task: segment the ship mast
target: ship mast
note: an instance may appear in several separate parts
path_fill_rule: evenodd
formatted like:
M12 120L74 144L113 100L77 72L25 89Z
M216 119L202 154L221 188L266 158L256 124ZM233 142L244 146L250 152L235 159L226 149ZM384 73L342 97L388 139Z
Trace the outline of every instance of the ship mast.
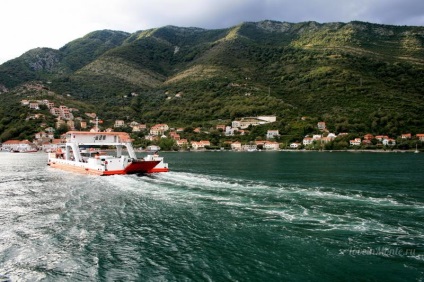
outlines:
M99 125L98 127L99 120L97 116L96 117L96 125L95 123L97 132L100 132Z

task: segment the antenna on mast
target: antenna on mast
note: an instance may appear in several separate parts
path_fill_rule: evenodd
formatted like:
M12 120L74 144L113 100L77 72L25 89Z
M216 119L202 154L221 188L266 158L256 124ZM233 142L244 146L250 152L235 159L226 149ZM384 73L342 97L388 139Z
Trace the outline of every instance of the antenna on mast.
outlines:
M98 122L99 122L97 115L96 118L96 129L98 133L100 131L98 126Z

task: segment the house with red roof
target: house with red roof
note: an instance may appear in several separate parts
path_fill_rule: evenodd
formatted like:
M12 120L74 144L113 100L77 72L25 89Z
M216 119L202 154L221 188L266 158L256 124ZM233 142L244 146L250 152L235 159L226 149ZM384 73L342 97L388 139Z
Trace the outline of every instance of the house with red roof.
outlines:
M205 149L205 147L210 146L210 141L204 140L202 140L197 142L195 141L191 142L191 146L194 150L198 150Z
M419 140L424 142L424 134L416 134L416 136Z
M27 140L8 140L2 143L2 150L9 151L28 151L32 150L37 149L36 145L33 143Z
M156 124L150 128L150 134L156 136L163 135L165 131L169 130L169 126L166 124Z

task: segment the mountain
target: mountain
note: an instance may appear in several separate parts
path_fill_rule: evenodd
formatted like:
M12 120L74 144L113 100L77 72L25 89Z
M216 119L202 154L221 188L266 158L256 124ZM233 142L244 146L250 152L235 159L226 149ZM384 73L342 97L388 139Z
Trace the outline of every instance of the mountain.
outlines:
M230 28L214 30L168 26L131 33L106 30L93 32L82 38L73 41L58 50L43 48L31 50L21 56L0 66L0 89L11 91L3 99L14 94L14 88L33 80L42 81L50 91L82 101L94 108L104 119L133 118L145 122L170 122L178 125L211 124L219 120L228 121L237 117L257 115L274 114L279 117L279 129L284 134L296 136L309 132L314 122L324 119L332 131L367 132L393 134L424 131L424 96L422 90L424 86L424 27L382 25L362 22L320 24L315 22L292 23L271 21L247 22ZM310 122L303 122L305 115Z
M28 51L18 58L8 61L0 66L0 84L10 88L32 80L36 80L49 79L68 74L71 74L87 64L95 60L104 53L109 50L120 46L123 42L130 34L118 31L103 30L90 33L82 38L73 41L67 44L58 50L47 48L38 48Z

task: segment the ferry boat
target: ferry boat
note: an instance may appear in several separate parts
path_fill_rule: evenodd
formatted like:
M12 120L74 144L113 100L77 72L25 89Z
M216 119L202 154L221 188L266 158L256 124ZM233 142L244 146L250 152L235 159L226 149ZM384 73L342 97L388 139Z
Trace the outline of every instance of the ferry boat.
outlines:
M127 132L90 132L70 131L66 133L66 142L62 148L59 147L57 151L48 154L48 165L53 168L57 168L70 171L88 174L103 175L128 174L145 173L164 172L168 172L168 165L164 162L163 158L158 156L157 153L141 158L137 157L132 145L132 140ZM112 155L100 154L99 148L103 146L109 148L113 147L116 152ZM128 153L128 155L123 155L124 148Z

